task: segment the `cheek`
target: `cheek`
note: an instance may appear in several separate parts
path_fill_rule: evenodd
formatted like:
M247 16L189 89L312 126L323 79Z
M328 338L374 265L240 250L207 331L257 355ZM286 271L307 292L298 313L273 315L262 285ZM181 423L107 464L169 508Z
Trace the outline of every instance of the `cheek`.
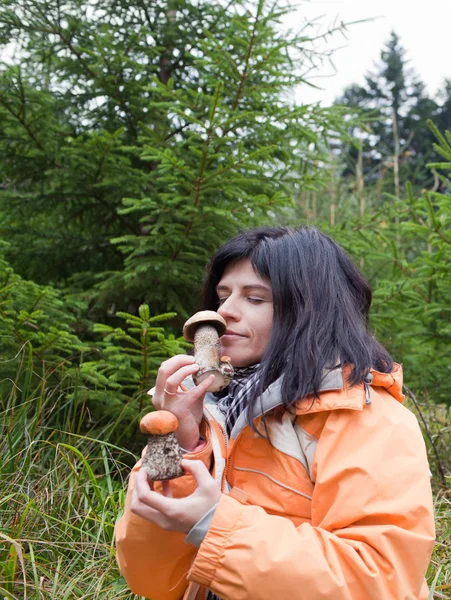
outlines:
M265 350L267 346L268 346L270 338L271 333L271 329L270 328L266 328L266 329L262 331L261 336L261 341L264 342Z
M259 343L264 343L265 348L269 342L271 334L272 324L272 310L264 314L260 315L260 319L257 320L255 324L255 329Z

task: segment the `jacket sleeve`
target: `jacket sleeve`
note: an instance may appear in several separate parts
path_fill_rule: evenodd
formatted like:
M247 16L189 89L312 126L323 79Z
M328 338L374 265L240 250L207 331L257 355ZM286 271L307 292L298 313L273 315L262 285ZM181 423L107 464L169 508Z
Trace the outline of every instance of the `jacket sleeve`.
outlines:
M131 472L123 516L116 522L115 533L118 566L130 588L135 594L158 600L180 600L189 583L186 577L198 548L184 541L185 537L183 533L166 531L154 524L130 512L130 505L135 473L140 469L140 460ZM180 478L171 481L171 488L174 497L186 497L195 491L196 483L192 475L188 474ZM206 446L198 452L187 454L184 458L200 460L210 469L212 458L211 442L207 440ZM156 484L155 488L158 492L161 488Z
M428 599L424 578L431 555L435 533L429 471L423 438L414 415L400 405L394 408L394 415L373 405L361 411L337 410L330 412L318 443L313 466L316 481L312 502L312 520L297 527L287 518L266 513L261 507L240 502L232 497L223 494L190 572L189 579L206 586L224 600L269 600L295 597L299 600L411 600Z

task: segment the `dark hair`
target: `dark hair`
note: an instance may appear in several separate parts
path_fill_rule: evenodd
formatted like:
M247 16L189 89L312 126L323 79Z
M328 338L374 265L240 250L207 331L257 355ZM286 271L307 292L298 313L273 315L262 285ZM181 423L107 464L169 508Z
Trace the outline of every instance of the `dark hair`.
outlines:
M282 398L286 408L312 394L318 396L325 370L338 364L351 366L348 381L351 386L361 383L371 368L384 372L391 372L394 361L369 331L368 315L372 297L370 285L343 249L327 235L312 227L293 229L286 227L269 227L244 231L223 245L210 261L203 292L204 309L217 310L219 305L215 289L227 266L248 258L258 274L270 280L273 296L273 324L269 343L262 360L262 369L259 388L249 400L249 416L252 412L252 406L258 395L283 373Z

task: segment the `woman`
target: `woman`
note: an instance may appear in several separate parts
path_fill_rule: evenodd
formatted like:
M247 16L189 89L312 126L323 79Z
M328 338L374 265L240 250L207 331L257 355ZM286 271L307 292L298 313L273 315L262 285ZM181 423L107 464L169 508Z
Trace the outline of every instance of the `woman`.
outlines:
M169 483L150 485L138 464L132 472L124 517L119 520L116 530L118 564L133 592L156 600L203 599L243 600L304 599L361 600L423 600L429 595L424 580L433 545L434 527L429 471L423 440L415 416L402 406L402 370L368 331L368 313L371 302L371 288L345 252L327 236L312 227L295 230L282 227L246 231L225 244L211 260L204 289L204 309L216 310L227 322L227 333L221 338L222 352L231 357L237 375L223 394L204 393L211 380L194 387L191 378L198 368L192 357L180 355L165 361L159 370L153 400L155 407L173 412L179 418L178 442L187 452L183 465L187 475Z

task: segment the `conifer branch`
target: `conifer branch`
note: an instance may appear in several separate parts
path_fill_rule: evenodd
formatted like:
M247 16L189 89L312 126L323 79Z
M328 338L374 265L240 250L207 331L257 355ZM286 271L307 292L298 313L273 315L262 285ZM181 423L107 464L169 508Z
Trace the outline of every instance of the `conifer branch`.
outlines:
M103 91L108 95L114 97L126 116L128 127L134 131L133 117L130 113L121 95L114 92L118 91L114 88L111 88L105 80L91 69L84 59L79 51L75 47L70 39L64 35L62 28L60 24L55 28L55 24L47 16L44 12L40 11L41 16L46 22L50 28L51 32L59 37L63 43L77 59L91 78L99 83Z
M6 102L4 101L2 96L0 96L0 104L20 123L27 133L30 138L38 149L44 154L46 153L45 149L40 142L36 137L29 124L25 119L24 116L19 113L15 113L11 106ZM59 169L64 169L64 166L52 159L52 164Z
M206 164L208 150L211 142L211 137L213 130L213 126L214 118L216 113L222 86L222 82L219 82L216 93L211 113L210 123L207 132L207 138L205 142L203 155L199 172L196 182L195 195L193 204L194 208L198 208L203 181L203 175ZM172 260L176 260L188 236L192 229L194 223L195 217L187 223L184 234L178 246L172 256Z
M15 113L11 106L6 102L3 101L3 97L0 95L0 102L3 107L21 124L26 131L28 135L38 149L44 153L45 153L45 150L39 141L35 136L28 123L24 120L22 115L19 113Z
M256 15L246 58L244 69L241 78L235 99L232 106L232 110L235 110L237 106L241 96L247 76L249 65L251 55L254 47L256 35L257 28L261 14L260 5Z
M441 460L440 455L437 448L427 422L418 402L415 396L411 390L405 385L402 385L405 391L414 404L422 422L428 439L433 449L440 477L442 483L444 488L448 488L446 477L446 470Z
M214 23L210 26L209 31L210 34L214 33L218 24L220 23L222 18L225 16L227 17L227 13L230 7L236 0L229 0L228 4L224 8L220 15L217 18ZM193 43L185 52L181 53L179 57L172 63L172 68L171 73L180 64L187 54L188 54L197 46Z
M217 106L219 101L220 92L223 84L219 82L217 89L211 114L211 118L208 130L207 131L207 138L205 143L204 150L201 163L198 177L196 181L196 185L195 196L193 205L197 208L199 202L204 173L207 157L208 150L211 142L211 137L212 135L214 118L217 110Z

